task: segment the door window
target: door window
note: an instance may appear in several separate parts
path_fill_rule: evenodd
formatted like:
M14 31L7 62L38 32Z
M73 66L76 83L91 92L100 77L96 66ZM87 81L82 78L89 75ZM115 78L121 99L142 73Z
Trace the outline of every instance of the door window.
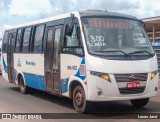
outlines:
M48 30L47 43L47 47L46 45L47 49L46 54L47 52L46 61L46 68L50 69L51 67L50 68L51 64L52 52L53 43L53 39L52 41L53 37L53 30L51 29Z
M55 35L54 46L54 51L53 64L53 69L58 69L59 59L59 54L58 56L59 52L59 44L60 38L61 28L57 28L55 31Z

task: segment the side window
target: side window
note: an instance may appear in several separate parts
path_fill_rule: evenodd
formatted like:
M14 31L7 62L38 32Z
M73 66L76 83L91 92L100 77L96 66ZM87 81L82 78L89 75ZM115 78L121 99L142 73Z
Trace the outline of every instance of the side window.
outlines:
M6 52L7 50L7 44L8 36L8 32L5 32L3 40L2 51L2 52Z
M83 55L83 50L82 46L81 37L80 28L78 22L74 22L70 24L67 24L65 28L65 33L64 38L63 47L62 51L65 53L69 53L79 55Z
M22 29L18 29L18 31L16 41L15 52L20 52L21 41L22 33Z
M80 44L80 40L81 42L80 38L80 34L79 36L77 31L79 27L78 28L77 24L72 24L74 25L68 24L70 25L66 25L65 38L65 42L66 40L65 45L66 46L79 46Z
M29 28L25 28L24 33L23 39L23 43L22 52L28 52L29 50L29 44L31 33L31 27L27 27Z
M64 46L69 47L81 46L81 42L80 33L79 26L76 24L68 24L67 26L66 24L65 37L64 42Z
M44 29L45 25L39 25L41 26L37 26L36 28L34 42L33 47L33 51L36 52L42 52L42 45L43 41Z
M12 41L11 39L12 50L14 53L15 47L16 35L17 32L13 32L15 33L12 33L12 39L11 37Z

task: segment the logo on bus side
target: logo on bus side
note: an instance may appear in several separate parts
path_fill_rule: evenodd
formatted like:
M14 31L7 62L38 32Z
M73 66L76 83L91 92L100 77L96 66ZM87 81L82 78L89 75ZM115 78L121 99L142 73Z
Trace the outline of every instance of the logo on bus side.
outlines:
M26 65L36 66L36 63L32 61L27 61L26 59Z

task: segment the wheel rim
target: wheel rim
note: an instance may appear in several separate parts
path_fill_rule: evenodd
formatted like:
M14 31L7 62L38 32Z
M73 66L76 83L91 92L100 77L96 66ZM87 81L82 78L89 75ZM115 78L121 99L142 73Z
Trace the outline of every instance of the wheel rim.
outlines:
M77 106L81 107L82 106L84 102L83 101L83 95L81 91L77 91L76 95L75 96L75 102Z

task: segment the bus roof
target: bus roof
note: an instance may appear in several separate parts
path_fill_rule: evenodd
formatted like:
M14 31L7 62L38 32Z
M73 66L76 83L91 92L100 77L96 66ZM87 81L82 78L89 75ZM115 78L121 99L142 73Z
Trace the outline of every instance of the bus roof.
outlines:
M80 15L80 17L95 16L103 16L118 17L129 18L133 19L137 19L137 18L133 16L120 13L113 12L109 12L104 10L87 10L83 11L78 11L80 12L76 11L60 15L47 18L35 21L34 21L27 23L22 24L14 26L11 26L5 29L6 30L10 30L18 28L20 28L33 25L39 24L51 21L65 18L71 16L71 13L74 14Z
M87 10L85 11L81 11L79 12L81 17L90 16L104 16L117 17L129 18L134 19L138 19L136 17L129 15L115 12L109 12L105 10Z

